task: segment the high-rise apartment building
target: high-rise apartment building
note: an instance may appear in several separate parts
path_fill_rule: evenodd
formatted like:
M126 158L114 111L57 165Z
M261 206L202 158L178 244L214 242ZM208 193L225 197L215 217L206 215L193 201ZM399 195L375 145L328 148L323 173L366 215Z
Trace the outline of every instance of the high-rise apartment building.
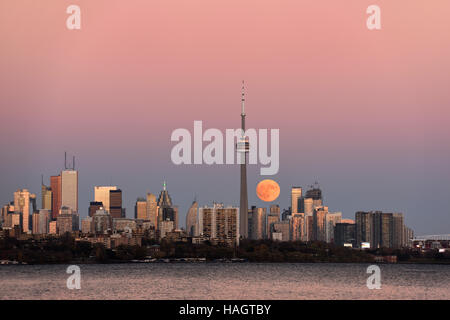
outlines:
M290 220L291 226L291 240L294 241L306 241L305 218L305 214L303 213L294 213L291 218Z
M326 237L325 241L328 243L334 243L334 232L335 226L336 224L341 222L342 217L342 213L341 212L337 212L333 213L328 212L325 219L326 219Z
M272 240L289 241L290 239L290 223L287 219L283 221L277 222L272 224L272 229L271 238ZM274 234L275 235L277 236L275 238ZM278 236L282 235L281 236L281 237Z
M266 238L266 208L260 208L252 207L251 224L251 231L250 238L255 240L264 239Z
M272 213L272 212L267 216L266 227L266 238L270 239L272 230L273 228L273 224L280 221L280 214L278 210L278 214L276 213Z
M214 203L213 207L203 207L199 209L199 217L200 233L203 237L208 238L212 241L224 242L230 245L237 244L239 243L239 212L238 208L230 207L224 207L223 204Z
M318 207L314 209L313 218L313 231L312 240L317 241L326 241L326 216L328 213L328 207Z
M334 243L339 246L343 246L346 244L351 244L353 248L354 247L356 246L355 233L356 229L355 228L356 224L346 223L336 223L334 231Z
M32 226L33 234L48 234L49 232L49 223L50 223L52 219L51 210L47 209L42 209L37 212L33 213L33 224Z
M358 211L355 215L356 235L356 244L359 248L363 242L370 243L371 247L373 244L372 234L373 218L373 213L367 212Z

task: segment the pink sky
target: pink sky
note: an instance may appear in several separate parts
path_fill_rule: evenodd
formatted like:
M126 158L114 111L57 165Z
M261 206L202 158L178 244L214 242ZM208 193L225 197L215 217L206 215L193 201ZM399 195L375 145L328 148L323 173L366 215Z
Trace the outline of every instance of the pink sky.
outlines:
M189 185L197 178L195 191L204 204L217 200L237 205L238 168L176 167L170 163L170 133L177 128L192 128L193 120L203 120L205 127L231 128L239 126L240 80L246 80L248 125L257 128L279 128L281 139L280 173L275 178L281 185L280 207L288 207L290 185L306 186L319 179L331 210L344 211L344 216L353 217L356 210L380 209L404 212L412 226L422 232L450 232L449 170L450 66L450 2L446 0L418 1L355 0L351 1L199 0L186 1L112 0L3 0L0 4L0 101L1 105L0 146L3 150L0 165L2 176L0 200L6 203L18 187L27 187L39 193L40 174L53 175L61 168L64 149L77 154L80 166L80 208L86 208L93 195L93 185L114 183L123 188L129 217L135 199L147 191L159 192L162 179L166 179L183 214L193 196ZM82 12L82 29L76 32L65 29L66 9L71 4L80 5ZM371 3L381 6L382 31L369 31L366 27L366 9ZM252 188L262 178L256 175L249 177L250 204L260 205Z

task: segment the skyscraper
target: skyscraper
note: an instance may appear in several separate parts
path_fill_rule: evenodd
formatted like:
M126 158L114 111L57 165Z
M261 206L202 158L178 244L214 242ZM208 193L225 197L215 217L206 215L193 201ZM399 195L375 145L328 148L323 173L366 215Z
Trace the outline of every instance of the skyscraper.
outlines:
M117 186L95 186L94 189L94 198L95 202L101 202L103 203L103 207L109 214L110 212L110 191L113 190L118 190Z
M109 206L110 210L109 211L112 218L124 218L125 216L125 212L122 207L122 193L121 189L116 189L118 190L110 190L109 193L110 198L109 202Z
M52 192L51 187L44 185L43 179L42 177L41 190L41 205L42 209L45 209L51 211L52 207Z
M61 207L61 175L56 175L58 176L51 176L50 179L50 185L52 192L52 219L56 219L59 213L59 211Z
M147 203L146 199L142 198L137 198L135 205L135 219L149 220L149 218L147 216Z
M300 213L304 211L301 203L302 197L302 188L300 187L295 187L295 186L291 188L291 214Z
M159 208L158 211L158 227L160 222L167 221L173 221L173 225L174 229L178 229L178 208L173 205L172 200L168 192L166 187L166 183L164 181L163 188L158 198L157 204Z
M94 202L90 202L89 211L88 213L89 217L93 217L93 216L96 212L98 210L101 208L103 208L103 204L104 203L100 202L92 201Z
M146 204L147 216L146 220L149 220L152 226L154 226L156 230L158 226L158 212L159 210L157 200L155 195L151 193L148 193L146 199Z
M186 231L189 236L196 236L198 232L198 203L194 200L191 206L188 211L187 215L186 216Z
M238 145L237 151L240 156L243 157L243 162L241 159L240 170L240 211L239 209L240 217L240 236L243 238L248 238L248 206L247 183L247 176L246 172L247 158L247 154L249 145L245 136L245 100L244 81L242 85L241 110L241 122L242 136Z
M28 190L26 189L18 189L14 194L14 205L15 213L20 215L22 227L22 232L27 233L30 231L30 194Z
M61 206L71 208L74 212L78 212L78 172L72 168L73 169L66 169L61 172Z
M251 229L252 233L250 234L250 238L255 240L262 239L266 238L266 208L260 208L252 207L252 217L251 222L252 224Z

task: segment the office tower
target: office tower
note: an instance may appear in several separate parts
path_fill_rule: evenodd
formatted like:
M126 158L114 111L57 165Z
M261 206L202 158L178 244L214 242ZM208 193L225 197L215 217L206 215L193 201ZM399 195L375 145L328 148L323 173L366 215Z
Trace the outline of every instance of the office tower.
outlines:
M326 241L326 217L328 213L328 207L322 207L324 206L315 208L313 215L313 227L312 240L317 241Z
M91 216L89 216L81 220L81 232L84 234L88 234L93 233L93 217Z
M242 136L239 143L237 148L238 158L239 160L241 156L244 161L240 160L240 210L239 208L240 216L240 225L239 227L240 231L240 235L243 239L248 238L248 206L247 183L247 174L246 170L247 166L247 155L249 148L249 144L247 138L245 135L245 102L244 81L242 86L241 109L241 122Z
M60 210L60 213L57 218L57 233L60 235L66 234L65 233L79 230L79 216L76 211L75 211L71 208L70 207L62 206Z
M318 185L317 181L314 186L311 186L311 189L307 190L306 195L305 193L305 198L308 198L313 199L313 204L314 208L318 207L323 206L323 201L322 192Z
M299 213L303 212L302 203L302 188L300 187L295 187L295 186L291 188L291 212L292 214Z
M149 220L149 218L147 214L147 203L146 199L142 198L137 198L135 205L135 219Z
M94 198L95 202L101 202L103 203L103 207L109 214L110 212L110 191L115 190L119 189L118 188L117 186L95 186L94 189Z
M71 208L74 212L78 212L78 172L73 169L66 169L61 172L61 206L68 207L66 208Z
M198 234L198 222L197 224L198 218L198 203L194 200L191 206L188 211L187 215L186 216L186 231L189 237L190 236L197 236Z
M48 186L44 185L43 178L42 176L41 189L41 205L42 209L46 209L51 211L52 207L52 191L50 186Z
M406 246L405 236L404 229L405 228L403 214L401 213L394 213L393 216L393 225L392 229L393 235L393 240L392 247L398 249Z
M37 212L33 213L33 227L32 225L33 234L48 234L49 232L49 222L50 224L52 218L51 211L52 210L46 209L42 209Z
M61 207L62 200L61 195L61 184L62 186L61 179L61 175L57 175L59 176L51 176L50 179L50 187L52 191L52 219L56 219L59 213L59 211Z
M156 230L158 226L158 214L159 210L157 200L155 195L151 193L148 193L146 197L146 203L147 216L146 220L149 220L152 226L154 226ZM167 194L169 198L171 197ZM171 199L170 199L170 203L171 203Z
M340 212L332 213L328 212L325 219L326 228L325 233L326 233L326 237L325 241L328 243L334 243L334 232L335 226L336 224L341 222L342 217L342 213Z
M93 216L99 209L103 208L103 204L102 202L92 201L94 202L90 202L89 211L88 213L89 217L93 217Z
M32 230L30 230L30 194L28 190L26 189L18 189L14 194L14 206L15 212L16 214L20 214L21 220L22 232L27 233Z
M308 215L312 215L314 212L314 206L313 199L311 198L305 198L303 199L304 213Z
M110 210L109 211L112 218L120 218L125 217L125 213L122 207L122 191L119 189L115 190L110 190L109 193L110 196L109 205Z
M305 214L303 213L294 213L292 216L290 221L291 225L291 240L294 241L306 241L305 224Z
M266 208L260 208L252 207L251 229L251 231L250 238L254 240L265 239L266 237Z
M163 188L163 189L160 194L157 203L158 208L159 206L158 213L158 223L164 221L169 220L174 222L173 225L174 229L178 228L178 210L179 209L174 206L173 205L172 200L168 192L166 187L166 183L164 181Z
M345 223L336 223L334 230L334 243L339 246L342 246L350 244L354 247L356 246L355 234L356 230L356 226L355 224Z
M360 247L363 242L369 243L372 247L373 243L372 237L373 215L371 212L365 212L359 211L355 213L356 237L356 243L357 247Z
M92 220L93 225L92 229L95 234L105 234L111 231L112 231L112 220L111 216L108 211L104 209L100 209L96 211L97 212L93 215Z
M285 220L287 221L283 221L277 222L272 224L272 228L271 239L274 240L285 241L289 241L290 239L290 221Z
M291 213L291 209L289 206L289 209L283 209L283 212L281 214L281 220L287 220Z

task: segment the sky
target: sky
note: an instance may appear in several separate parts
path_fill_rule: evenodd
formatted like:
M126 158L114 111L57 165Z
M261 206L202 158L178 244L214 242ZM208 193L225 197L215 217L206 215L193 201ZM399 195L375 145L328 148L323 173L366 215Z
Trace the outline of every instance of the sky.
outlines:
M280 129L280 170L275 176L260 176L258 164L248 168L249 205L270 206L257 199L255 188L259 181L270 177L280 184L281 194L275 202L282 208L290 207L290 186L308 186L318 181L330 211L342 211L344 218L354 218L356 211L380 210L405 213L405 222L417 235L450 233L450 147L448 140L450 133L450 38L449 1L388 0L226 0L159 1L137 0L2 0L0 4L0 149L0 204L8 204L17 188L26 188L40 196L41 173L48 184L50 175L58 174L64 166L64 151L75 154L79 180L79 210L82 217L87 215L89 201L94 201L94 185L116 185L122 189L128 217L133 217L135 200L149 192L159 194L164 180L175 204L180 208L180 223L183 227L186 213L195 196L202 206L217 202L239 206L239 167L235 165L174 165L169 155L175 143L169 140L174 129L185 128L192 132L194 120L202 120L204 128L232 129L240 127L240 101L241 81L245 79L247 128ZM73 3L81 7L81 30L67 30L67 7ZM381 30L368 30L366 8L374 3L381 7Z

